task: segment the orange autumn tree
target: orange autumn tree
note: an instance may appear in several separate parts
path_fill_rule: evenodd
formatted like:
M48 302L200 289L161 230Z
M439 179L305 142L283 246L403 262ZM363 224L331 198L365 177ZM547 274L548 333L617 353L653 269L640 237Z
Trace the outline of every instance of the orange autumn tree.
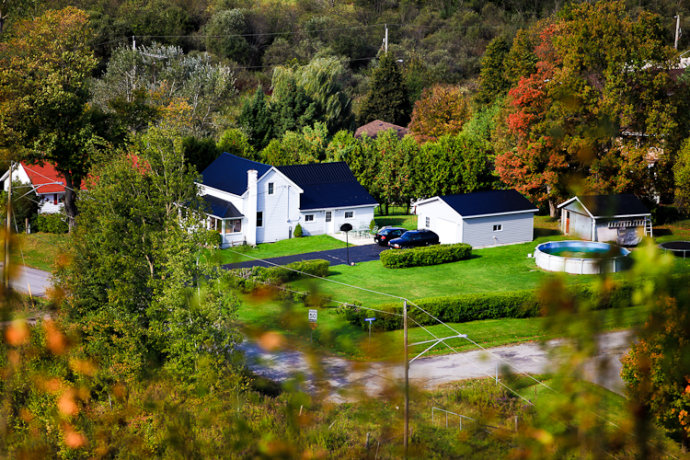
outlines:
M509 135L514 141L515 147L496 156L496 171L503 182L519 191L535 203L548 203L551 215L555 215L555 207L561 180L568 166L567 156L560 146L559 139L553 135L554 126L546 114L554 101L549 92L548 84L554 77L558 60L552 42L558 26L550 24L541 31L539 43L535 50L538 60L536 73L520 79L517 86L509 91L509 106L510 112L507 117L507 128Z
M446 134L455 135L459 133L465 123L471 117L471 110L468 99L458 86L436 85L424 90L420 99L415 103L409 128L418 142L433 141Z

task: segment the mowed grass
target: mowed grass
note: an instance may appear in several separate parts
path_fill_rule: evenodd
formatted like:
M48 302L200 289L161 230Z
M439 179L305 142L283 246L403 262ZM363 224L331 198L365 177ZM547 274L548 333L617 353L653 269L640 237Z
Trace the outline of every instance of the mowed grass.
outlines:
M52 271L55 262L58 256L65 248L68 243L69 238L69 234L34 233L30 234L21 233L15 235L18 245L12 253L12 262L15 264L25 265L47 271Z
M399 358L402 348L403 330L374 332L370 343L368 332L350 324L333 307L319 308L317 326L313 333L308 322L308 307L272 300L244 298L238 312L238 318L250 335L256 335L268 331L279 332L297 345L313 345L331 354L357 360L366 359L382 360ZM426 326L427 331L418 327L411 327L409 331L409 344L433 339L429 332L437 337L449 337L457 334L453 330L466 335L484 348L556 338L556 335L545 332L542 317L530 318L510 318ZM627 329L642 324L646 318L644 309L640 307L594 312L603 330ZM474 350L478 347L465 339L456 338L446 341L454 350L440 343L424 356L429 356ZM431 344L410 347L410 354L418 354ZM371 312L372 317L381 316L376 312Z
M537 244L564 237L555 235L541 237L530 243L474 250L472 258L458 262L432 266L397 269L387 269L378 261L361 263L355 266L338 265L331 267L331 274L327 281L309 282L309 286L315 286L319 292L332 298L337 301L350 303L359 302L366 306L372 306L397 300L392 296L403 297L411 300L432 297L476 293L533 289L548 276L552 276L537 267L533 258L528 258ZM574 276L567 278L568 282L577 283L590 282L593 276ZM303 280L292 284L300 290L307 290L308 286ZM378 294L372 291L382 292L389 295Z
M221 250L216 250L206 254L206 256L220 264L243 262L251 260L251 258L269 258L300 254L326 250L343 248L345 243L327 235L317 235L305 237L283 240L273 243L268 243L260 244L255 247L245 246L238 246Z

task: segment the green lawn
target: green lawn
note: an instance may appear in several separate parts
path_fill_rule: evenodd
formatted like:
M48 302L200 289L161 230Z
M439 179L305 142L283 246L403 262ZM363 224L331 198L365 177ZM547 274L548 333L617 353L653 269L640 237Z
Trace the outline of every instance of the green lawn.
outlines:
M358 301L368 306L395 301L394 298L329 282L334 281L411 299L461 294L529 289L537 287L544 278L551 275L537 268L533 258L527 257L539 243L556 239L563 239L562 236L543 236L529 243L474 250L472 258L458 262L433 266L398 269L388 269L383 267L380 261L361 263L353 267L342 265L332 267L328 281L310 282L310 286L316 286L321 292L337 301L352 303ZM568 278L570 282L589 282L593 276L573 276ZM303 280L293 284L303 291L309 288Z
M212 251L209 257L221 264L241 262L252 260L237 253L237 252L256 258L271 258L325 250L344 248L344 242L327 235L317 235L305 237L283 240L273 243L268 243L260 244L253 248L249 246L239 246L221 250Z
M393 214L385 216L376 216L375 219L376 225L380 228L384 226L389 226L400 227L408 229L417 229L417 215Z
M56 258L65 247L68 241L69 234L59 234L41 233L25 234L24 233L14 235L19 243L12 254L12 261L16 264L26 265L35 268L48 271L52 271Z
M313 333L314 345L330 353L354 359L384 359L401 354L402 330L372 333L372 342L369 344L368 333L350 324L332 307L318 309L318 326ZM306 345L312 338L312 332L307 321L308 309L302 305L282 304L277 301L263 301L255 302L249 297L244 297L238 313L238 319L250 333L256 332L275 331L290 337L298 344L302 343ZM487 320L460 323L448 323L451 327L485 347L492 347L509 344L546 339L555 337L545 334L541 318L524 318L518 319L509 318L505 319ZM605 330L625 329L640 324L644 321L643 310L638 307L615 310L608 310L594 313L601 316L600 323ZM413 343L432 339L431 335L421 328L411 327L409 333L409 342ZM477 348L465 339L452 339L446 342L457 351L468 351ZM438 337L447 337L456 334L447 327L442 325L436 325L425 328ZM449 348L441 344L426 355L445 354L452 352ZM410 347L410 354L416 354L424 350L429 344ZM372 311L372 317L380 315Z

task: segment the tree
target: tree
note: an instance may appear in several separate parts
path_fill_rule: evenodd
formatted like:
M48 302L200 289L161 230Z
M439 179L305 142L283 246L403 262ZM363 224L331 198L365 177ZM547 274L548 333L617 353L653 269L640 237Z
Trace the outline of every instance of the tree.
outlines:
M522 29L518 31L506 56L503 64L504 70L504 76L509 88L515 86L521 78L528 77L536 71L536 64L538 59L534 52L534 46L532 37L543 24L538 23L529 30Z
M103 142L89 122L88 97L88 79L97 62L91 51L86 44L91 34L87 16L83 11L70 7L61 10L48 12L36 19L16 23L13 36L0 45L0 148L9 153L9 157L15 159L21 158L36 162L50 161L65 178L65 209L72 226L77 212L75 198L89 167L92 156Z
M245 10L237 8L233 9L223 10L216 13L211 17L205 29L206 41L206 46L208 50L222 58L227 58L239 63L244 64L248 63L250 56L250 46L246 39L243 35L250 33L249 25L247 19Z
M378 135L374 143L376 159L373 163L375 167L374 173L374 191L379 202L384 205L384 213L388 214L389 205L397 204L409 207L412 191L413 160L418 152L419 146L411 137L407 136L401 140L392 129Z
M509 47L507 42L504 37L500 36L493 39L488 45L482 58L482 64L479 79L479 88L476 97L476 101L480 104L489 104L505 94L509 88L509 83L505 76L505 61L509 51Z
M278 99L271 101L270 109L273 125L273 135L280 138L286 131L297 131L316 122L321 118L320 107L318 103L300 86L293 80L286 82L284 96Z
M274 128L271 113L267 104L263 90L259 87L255 92L253 97L249 100L245 101L237 121L239 125L247 135L250 143L256 150L260 150L266 146L274 136Z
M252 160L256 160L257 155L253 147L249 142L249 138L242 130L235 128L225 130L222 134L216 145L217 151L231 153L231 154ZM204 170L201 168L196 168L200 171Z
M378 67L373 70L370 83L370 88L362 103L358 116L359 124L365 124L377 119L399 125L406 126L410 118L410 106L408 93L403 81L401 72L396 63L394 56L390 53L386 53L380 58Z
M674 174L675 188L675 200L678 207L686 214L690 213L690 139L687 139L684 143L678 154L673 170Z
M272 103L279 107L282 99L289 98L294 86L298 86L319 106L315 112L316 117L309 125L317 121L324 122L330 134L342 129L352 129L354 122L354 117L351 111L351 99L345 92L345 87L350 77L350 73L345 67L343 60L335 57L322 57L311 60L306 66L290 67L278 67L274 69L272 84L273 88Z
M174 132L153 128L138 141L133 153L118 154L93 170L91 183L81 197L81 210L71 252L73 263L61 272L60 279L69 293L65 312L84 337L83 348L87 356L98 357L102 365L102 379L136 380L152 368L161 366L182 379L195 380L195 366L202 360L211 360L218 366L226 366L236 338L230 323L237 300L225 293L217 272L197 263L196 255L208 236L194 212L181 212L181 204L196 210L195 170L186 164L182 152L182 140Z
M418 142L422 142L434 140L446 134L454 135L460 132L465 122L470 118L471 110L467 98L458 87L436 85L423 91L421 98L415 103L409 127Z
M104 111L117 114L130 131L138 132L172 114L179 118L179 127L183 134L205 137L214 134L223 123L222 117L227 101L235 92L235 77L229 67L212 63L209 54L186 55L180 46L154 44L150 46L140 46L135 50L125 47L117 48L109 61L104 77L94 82L93 103Z
M327 134L326 124L317 122L313 127L306 126L299 132L287 131L281 140L276 139L272 140L266 148L261 153L262 161L268 164L275 165L283 165L316 163L324 160L326 156Z

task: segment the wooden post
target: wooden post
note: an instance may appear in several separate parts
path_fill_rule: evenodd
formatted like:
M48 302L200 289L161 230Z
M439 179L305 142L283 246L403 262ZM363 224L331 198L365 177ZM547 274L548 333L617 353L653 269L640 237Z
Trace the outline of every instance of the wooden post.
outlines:
M12 186L12 174L13 164L11 161L8 178L8 193L6 207L7 205L6 219L5 250L4 259L3 276L4 286L7 291L9 288L9 266L10 262L9 257L10 236L11 228L11 208Z

